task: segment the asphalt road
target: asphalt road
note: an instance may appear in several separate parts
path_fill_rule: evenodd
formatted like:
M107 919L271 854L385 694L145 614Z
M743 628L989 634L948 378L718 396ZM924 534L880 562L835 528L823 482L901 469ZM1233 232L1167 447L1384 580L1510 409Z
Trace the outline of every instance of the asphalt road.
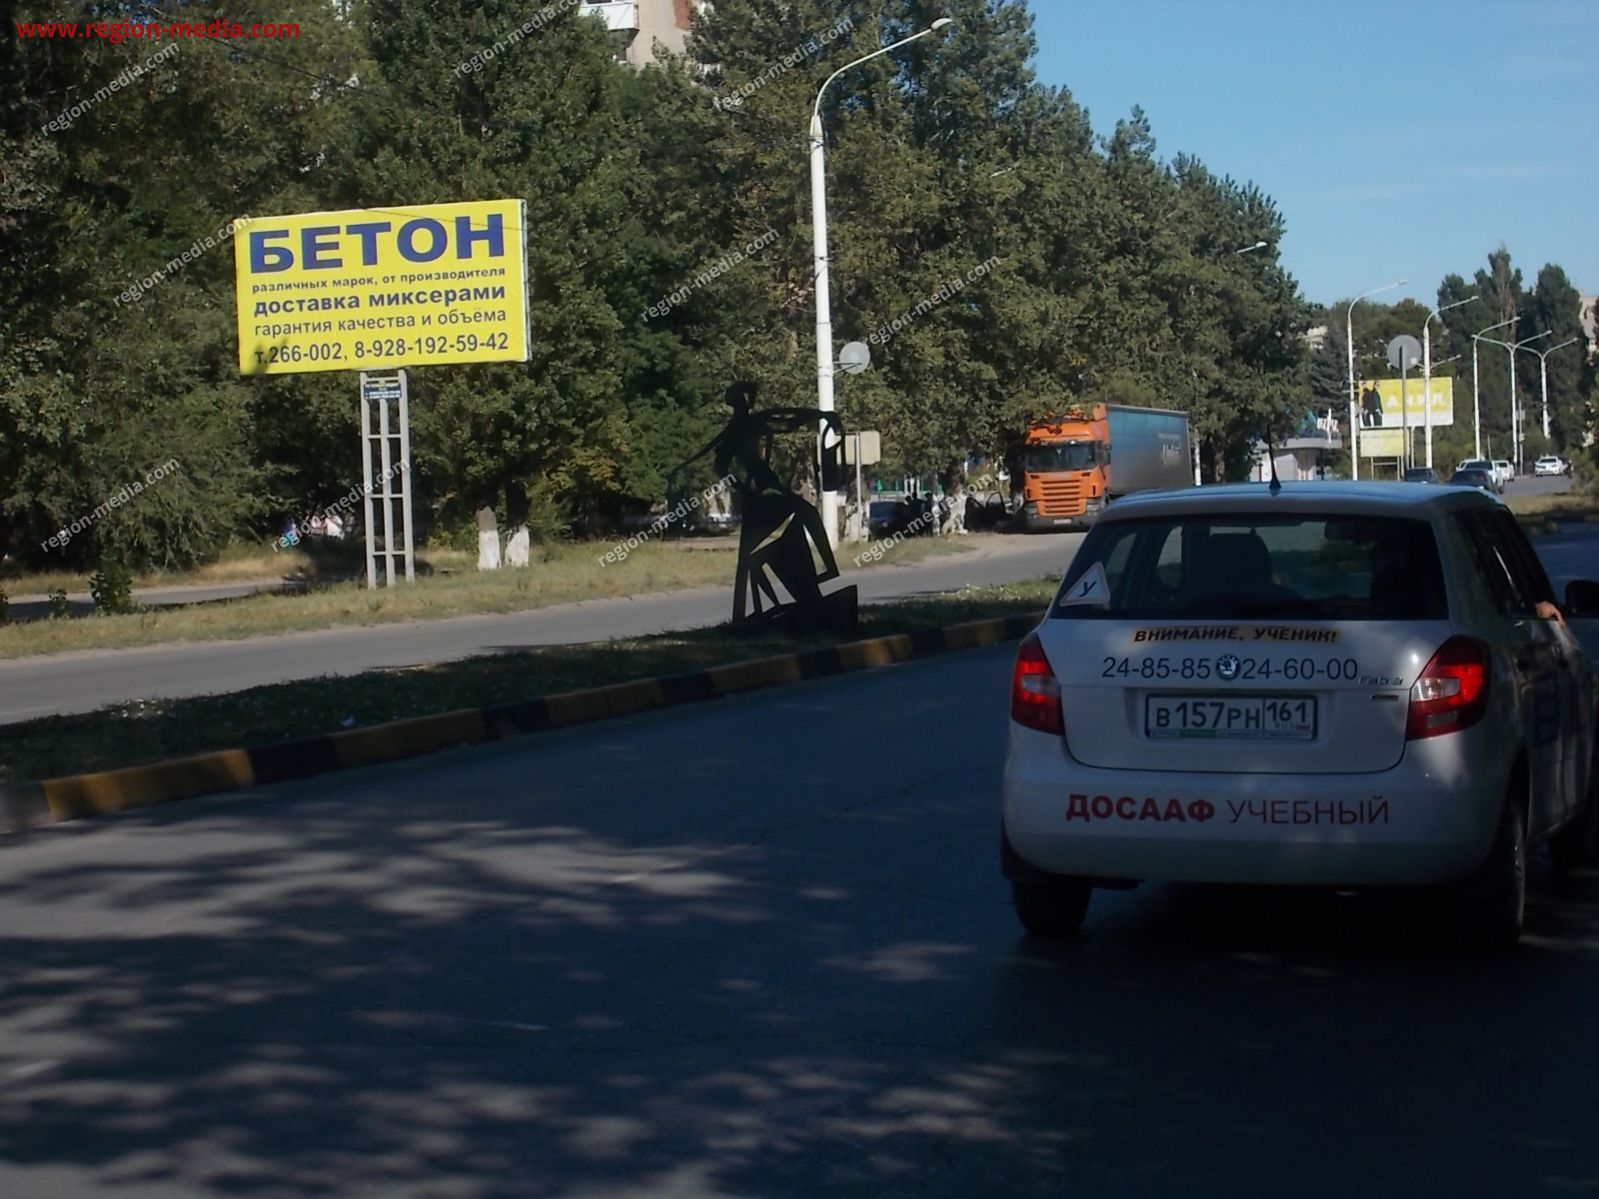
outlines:
M124 650L75 652L0 662L0 725L56 714L90 711L107 704L138 698L171 698L236 691L256 686L325 675L343 675L544 645L597 641L713 625L729 619L732 603L730 578L728 586L559 606L521 613L288 634L237 641L202 642ZM995 538L976 551L899 567L886 564L845 575L867 603L1061 574L1082 538L1075 535Z
M1479 958L1441 947L1433 915L1395 900L1155 886L1097 897L1083 936L1053 946L1020 936L994 858L1010 652L997 648L319 780L0 840L0 1194L36 1199L396 1196L404 1199L1051 1196L1563 1196L1598 1189L1599 877L1536 877L1526 944L1511 957Z

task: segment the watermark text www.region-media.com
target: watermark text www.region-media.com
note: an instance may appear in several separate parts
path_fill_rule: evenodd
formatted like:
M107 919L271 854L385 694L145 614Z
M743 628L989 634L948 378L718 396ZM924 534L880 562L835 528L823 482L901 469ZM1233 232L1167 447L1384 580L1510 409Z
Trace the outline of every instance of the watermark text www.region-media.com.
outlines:
M57 533L41 544L41 549L46 550L65 547L73 537L85 531L109 512L129 502L147 488L180 471L181 465L178 459L173 458L149 472L143 481L135 480L108 498L86 515L78 518L66 525Z
M118 44L128 40L155 40L164 37L175 39L257 39L300 38L301 28L298 24L272 23L253 23L248 26L240 22L216 19L209 22L141 23L137 22L39 23L14 22L17 37L24 39L62 39L103 40Z
M659 517L638 534L619 542L608 552L597 559L603 567L615 562L622 562L643 542L660 533L732 487L736 481L732 475L727 475L702 492L680 500L676 506Z

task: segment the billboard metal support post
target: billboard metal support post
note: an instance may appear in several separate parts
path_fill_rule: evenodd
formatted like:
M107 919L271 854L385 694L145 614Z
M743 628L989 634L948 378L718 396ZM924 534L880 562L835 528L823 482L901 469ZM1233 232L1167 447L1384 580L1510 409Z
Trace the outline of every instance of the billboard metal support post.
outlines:
M1400 478L1412 459L1410 430L1408 422L1408 358L1401 354L1401 376L1400 403L1403 433L1402 450L1400 462Z
M396 558L403 555L405 581L415 581L413 542L413 511L411 486L407 373L402 369L393 376L360 374L363 481L368 588L377 588L377 560L380 555L384 563L384 584L393 587L396 579ZM402 504L399 512L401 548L396 548L395 500ZM377 546L379 516L375 506L381 502L382 547ZM395 418L391 423L390 404L395 404ZM373 452L373 441L379 443L376 456ZM374 407L378 410L375 422L372 413Z
M392 496L389 487L391 476L391 452L389 406L386 395L380 402L379 413L380 446L379 457L382 472L377 485L380 489L378 497L382 503L385 586L392 587L394 583L394 541Z
M403 546L405 557L405 578L408 583L415 583L413 543L413 521L410 438L408 402L408 377L406 371L400 370L399 420L401 461L399 475L403 525Z
M366 549L367 586L369 590L376 590L376 559L373 502L372 491L371 413L366 394L368 376L363 372L360 376L361 441L362 449L363 483L362 489L364 506L363 527Z

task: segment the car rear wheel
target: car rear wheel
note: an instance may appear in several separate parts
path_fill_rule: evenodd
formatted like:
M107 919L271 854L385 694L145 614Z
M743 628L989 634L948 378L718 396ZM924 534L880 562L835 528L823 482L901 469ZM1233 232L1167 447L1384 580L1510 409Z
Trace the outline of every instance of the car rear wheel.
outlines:
M1520 939L1524 923L1527 871L1525 808L1518 793L1512 792L1506 800L1497 835L1486 861L1460 889L1456 898L1457 929L1462 943L1482 949L1509 949Z
M1028 933L1039 937L1056 938L1068 936L1079 929L1086 915L1093 887L1087 882L1065 878L1048 882L1012 882L1013 904L1019 920Z

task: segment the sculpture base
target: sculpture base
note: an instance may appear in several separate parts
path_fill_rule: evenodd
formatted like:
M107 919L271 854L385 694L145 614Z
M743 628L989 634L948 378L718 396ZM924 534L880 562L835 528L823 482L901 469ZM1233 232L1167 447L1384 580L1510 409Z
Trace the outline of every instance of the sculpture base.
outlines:
M793 638L821 633L852 636L858 632L858 588L852 585L824 595L821 605L805 606L791 603L765 609L760 613L732 624L733 631L754 634L767 634L776 631Z

